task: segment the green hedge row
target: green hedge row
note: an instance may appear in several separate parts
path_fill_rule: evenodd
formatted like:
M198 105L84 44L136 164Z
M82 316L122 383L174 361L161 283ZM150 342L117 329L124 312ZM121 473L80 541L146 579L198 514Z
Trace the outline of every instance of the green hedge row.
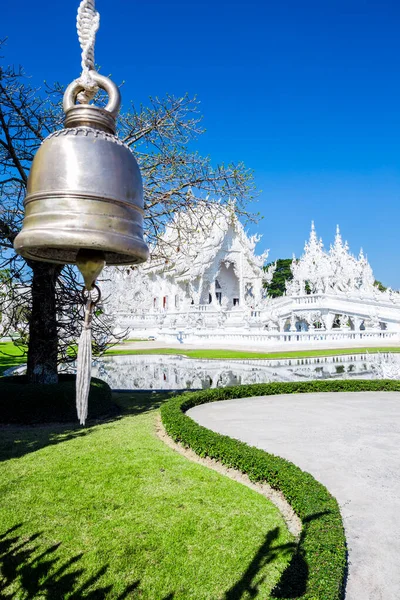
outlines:
M184 413L191 408L204 403L236 398L282 394L342 391L400 391L400 381L336 380L324 381L260 384L231 387L188 393L172 399L161 407L162 420L168 434L175 440L194 450L200 457L208 456L247 474L252 481L266 481L275 489L280 490L302 521L303 527L297 551L272 594L272 598L312 600L339 600L343 598L347 565L346 541L339 506L327 489L310 475L288 461L234 439L211 431L199 425Z
M30 424L48 422L73 422L77 420L75 394L75 375L59 375L59 383L46 385L27 383L26 376L12 376L0 378L0 423L7 424ZM95 418L115 413L117 409L112 400L112 392L107 383L97 378L92 378L91 383L89 397L88 419Z

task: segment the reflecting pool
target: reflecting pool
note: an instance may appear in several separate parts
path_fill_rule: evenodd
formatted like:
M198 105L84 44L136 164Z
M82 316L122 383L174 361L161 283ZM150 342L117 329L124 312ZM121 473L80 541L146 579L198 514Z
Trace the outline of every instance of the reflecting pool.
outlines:
M104 380L114 389L157 389L161 390L184 389L205 389L244 384L263 383L281 381L294 381L318 379L361 378L366 379L377 378L375 355L360 354L329 357L321 357L272 360L214 360L196 359L174 355L122 355L95 359L92 374ZM390 355L390 360L394 360L398 369L400 369L400 355ZM380 354L380 360L385 360L386 354Z

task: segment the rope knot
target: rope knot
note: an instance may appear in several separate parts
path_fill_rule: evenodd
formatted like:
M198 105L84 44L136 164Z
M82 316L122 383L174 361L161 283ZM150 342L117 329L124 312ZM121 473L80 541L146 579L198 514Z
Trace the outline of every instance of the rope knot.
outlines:
M100 16L95 7L95 0L82 0L78 8L77 21L77 29L80 45L82 50L81 59L82 73L80 77L77 81L81 84L84 90L78 94L77 99L79 103L86 104L90 102L98 90L98 87L91 76L91 71L95 70L94 53L95 37L99 28L100 20Z

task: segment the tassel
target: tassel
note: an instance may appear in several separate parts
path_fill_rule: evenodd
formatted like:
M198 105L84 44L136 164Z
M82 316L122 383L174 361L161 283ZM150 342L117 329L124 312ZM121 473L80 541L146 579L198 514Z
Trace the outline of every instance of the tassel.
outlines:
M88 413L88 398L90 389L92 358L92 341L91 328L93 304L90 292L86 305L85 312L85 318L83 327L78 346L77 368L76 379L76 402L77 414L80 424L84 426Z

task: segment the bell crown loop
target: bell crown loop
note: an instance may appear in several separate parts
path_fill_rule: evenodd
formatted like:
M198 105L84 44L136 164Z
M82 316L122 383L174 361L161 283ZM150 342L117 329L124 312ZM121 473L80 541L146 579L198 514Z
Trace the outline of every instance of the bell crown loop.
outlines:
M64 125L67 128L83 126L91 127L115 134L116 128L116 121L121 103L121 96L118 87L108 78L99 74L95 71L90 71L90 75L97 85L107 93L109 98L107 105L103 108L87 104L75 104L78 95L80 91L84 90L84 86L77 80L73 81L67 88L64 94L63 103L63 109L66 115Z

